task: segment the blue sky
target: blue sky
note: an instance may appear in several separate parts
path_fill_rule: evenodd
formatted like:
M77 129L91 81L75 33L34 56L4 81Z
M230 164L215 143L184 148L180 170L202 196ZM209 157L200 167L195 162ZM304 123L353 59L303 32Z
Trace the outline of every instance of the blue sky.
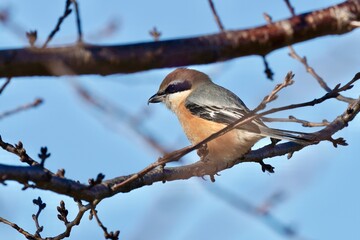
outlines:
M302 239L356 239L360 222L360 195L358 189L360 163L356 151L360 141L359 119L354 119L347 128L334 136L346 138L350 146L334 148L331 143L325 142L298 152L289 161L285 156L266 160L275 167L276 174L263 174L257 164L244 163L222 172L214 183L197 179L156 184L104 200L98 207L100 217L109 230L121 230L121 239L273 239L285 239L261 219L229 204L218 190L223 189L256 206L260 206L275 193L282 192L286 198L270 210L274 217L286 225L292 226ZM67 177L84 182L102 172L109 178L138 171L157 159L160 154L150 148L123 122L115 122L89 106L77 95L72 83L75 81L134 115L145 111L147 120L140 127L152 133L160 143L174 150L189 145L174 115L160 105L146 106L147 99L155 93L161 81L172 69L161 69L126 75L120 74L104 77L92 75L73 78L65 77L34 77L14 79L0 97L0 113L40 97L46 101L39 108L20 113L0 121L0 133L4 140L13 143L21 140L30 155L36 157L40 147L46 145L52 154L46 165L52 171L65 167ZM214 33L218 30L206 0L198 1L167 1L163 0L145 1L79 1L85 41L94 44L121 44L153 40L148 33L155 25L162 34L161 39L168 39ZM232 90L250 107L255 107L291 69L295 74L295 84L281 93L278 100L270 106L276 106L308 100L321 96L324 92L299 63L288 57L288 51L285 47L270 54L268 60L275 74L273 83L264 77L262 60L258 57L251 56L220 63L192 67L208 73L215 82ZM359 30L344 35L324 37L294 45L300 55L306 55L310 63L327 82L331 86L348 81L359 70L360 60L358 52ZM31 216L36 210L31 200L40 196L48 205L40 217L40 223L45 227L43 236L51 236L63 230L62 224L56 218L56 207L63 198L72 217L76 212L76 206L72 199L49 192L34 190L21 191L21 185L11 182L7 187L0 187L0 215L18 224L32 233L35 229ZM40 45L52 29L63 10L65 1L55 0L12 1L1 0L0 8L9 8L11 15L11 22L25 30L37 30ZM290 14L282 1L214 1L226 29L240 29L264 24L263 12L267 12L276 20L287 18ZM312 121L331 120L345 110L345 104L332 100L320 106L283 113L277 116L293 115ZM20 48L27 44L24 38L11 27L0 25L0 49ZM73 43L76 39L75 19L72 14L63 24L61 30L49 46L56 46ZM71 239L102 238L103 234L96 224L85 217L80 226L73 230ZM302 12L325 7L340 1L294 1L295 11ZM110 22L116 22L118 29L109 36L101 38L93 37ZM1 239L22 239L13 229L0 224ZM0 163L20 165L19 161L12 155L0 150ZM272 124L271 126L297 130L302 129L296 124ZM358 97L359 85L347 93L354 98ZM188 163L198 159L192 153L183 162ZM262 140L258 146L268 143Z

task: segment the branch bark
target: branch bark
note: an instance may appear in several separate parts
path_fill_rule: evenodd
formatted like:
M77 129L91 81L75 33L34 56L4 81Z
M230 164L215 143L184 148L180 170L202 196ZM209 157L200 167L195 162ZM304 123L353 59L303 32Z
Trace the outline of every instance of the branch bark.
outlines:
M106 75L118 73L129 73L159 68L173 67L197 64L204 64L227 60L248 55L265 55L275 50L291 44L302 42L322 36L337 34L342 34L352 31L355 27L352 23L360 20L360 0L350 0L340 4L316 11L306 13L292 17L288 19L257 27L243 30L226 31L221 33L181 39L110 46L100 46L81 44L70 46L44 49L32 48L10 49L0 51L0 77L31 76L46 76L94 74ZM62 67L57 70L57 65L69 67L72 72L64 71Z

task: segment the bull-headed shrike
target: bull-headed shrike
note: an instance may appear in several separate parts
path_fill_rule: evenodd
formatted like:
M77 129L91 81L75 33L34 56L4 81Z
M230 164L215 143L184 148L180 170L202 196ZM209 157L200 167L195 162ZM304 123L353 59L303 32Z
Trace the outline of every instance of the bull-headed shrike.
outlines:
M250 111L239 97L230 91L212 82L209 76L199 71L185 68L178 68L166 76L159 88L158 92L149 99L147 103L154 103L163 102L169 109L175 113L187 137L192 144L196 144L241 118ZM250 150L253 145L263 137L269 137L280 140L284 139L301 144L307 144L308 140L296 135L296 132L269 128L259 119L255 119L230 131L225 134L214 139L207 143L207 154L205 159L212 161L230 161L235 160L241 157Z

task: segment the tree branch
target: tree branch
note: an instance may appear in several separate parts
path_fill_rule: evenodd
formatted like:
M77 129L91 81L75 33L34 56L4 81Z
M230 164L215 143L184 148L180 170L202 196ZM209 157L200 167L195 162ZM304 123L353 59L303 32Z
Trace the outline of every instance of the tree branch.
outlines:
M352 31L355 27L352 23L360 20L360 0L352 0L320 10L302 14L288 19L257 27L243 30L227 31L221 33L181 39L112 46L101 46L89 45L62 47L46 49L27 48L23 49L12 49L0 51L0 77L23 76L44 76L65 75L70 73L59 71L55 73L53 67L59 64L66 65L72 69L73 74L97 74L106 75L118 73L128 73L147 70L151 69L210 63L232 59L238 57L252 55L265 55L275 50L285 46L313 39L317 37L335 34L342 34Z

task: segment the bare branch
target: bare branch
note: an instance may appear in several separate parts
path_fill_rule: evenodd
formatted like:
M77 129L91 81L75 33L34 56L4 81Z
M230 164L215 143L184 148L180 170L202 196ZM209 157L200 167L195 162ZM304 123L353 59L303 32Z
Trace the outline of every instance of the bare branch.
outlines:
M83 37L81 23L80 13L78 4L77 0L71 0L71 1L73 4L75 8L76 18L77 28L78 32L78 36L77 43L82 43L83 41Z
M35 223L36 228L36 232L35 232L34 236L41 238L40 232L44 231L43 230L43 226L40 226L39 221L39 217L41 212L45 209L46 205L39 196L38 199L33 199L33 203L38 206L38 209L37 213L32 215L32 217Z
M5 219L1 217L0 218L0 222L1 222L10 226L16 230L21 234L25 236L28 239L37 239L39 238L34 238L34 236L30 233L20 227L16 224Z
M260 110L264 109L268 103L277 99L277 93L284 88L289 86L293 84L294 82L293 77L294 79L294 75L292 72L288 72L284 80L281 84L277 84L274 88L270 94L265 97L264 98L262 102L253 110L253 112L257 112Z
M5 81L1 87L0 90L0 94L2 94L2 93L7 86L10 82L11 81L11 77L7 77Z
M292 46L288 46L288 47L290 51L289 55L293 58L297 60L304 65L305 68L307 72L311 74L317 81L319 84L325 91L330 92L331 90L331 89L323 79L323 78L319 76L313 68L309 65L306 57L301 57L297 54L295 50ZM349 103L355 100L352 98L345 97L339 94L339 95L337 98L338 100L343 101Z
M73 74L96 74L107 75L117 73L128 73L159 68L211 63L249 55L259 55L263 56L274 50L293 44L323 36L334 34L343 34L356 28L351 26L351 22L360 20L360 0L352 0L322 10L306 13L284 20L258 27L244 30L228 31L216 34L181 39L113 46L102 46L86 45L45 49L12 49L0 51L0 77L17 76L49 76L70 74L66 72L59 72L55 75L51 66L64 65L71 67Z
M290 0L284 0L292 16L296 16L294 7L292 5L290 2Z
M60 27L62 23L65 19L72 11L70 8L70 6L72 2L72 0L66 0L65 7L63 15L59 18L57 23L55 27L51 32L42 47L43 49L47 47L48 43L52 40L55 35L60 29Z
M218 14L214 5L213 0L208 0L209 4L215 20L221 32L224 32L225 30L223 25Z
M273 76L274 74L270 67L268 62L265 56L262 56L263 61L265 68L264 72L266 75L266 76L269 80L273 80Z
M4 112L0 114L0 120L11 115L18 113L25 110L31 109L37 107L43 103L43 100L39 98L37 98L31 103L26 104L18 107L14 109Z
M291 115L287 118L276 118L262 117L261 119L266 122L293 122L302 124L303 127L321 127L329 125L331 123L324 119L322 122L312 122L305 120L299 119Z
M20 141L14 146L8 143L4 142L0 135L0 147L1 147L6 151L14 154L18 156L19 157L21 162L24 162L31 166L38 165L39 165L39 163L31 158L26 152L26 151L23 147L23 145L21 141Z
M92 204L82 205L80 201L78 201L78 206L79 210L75 218L71 221L69 222L66 218L66 222L64 221L66 228L64 232L54 237L48 238L47 239L55 240L59 240L69 237L73 227L79 225L82 218L85 212L92 208ZM65 208L65 205L63 205L63 209L61 209L63 212Z
M104 233L104 237L107 239L118 240L119 238L120 231L118 230L114 232L108 232L107 228L105 227L101 221L98 216L97 210L94 208L92 208L90 213L92 219L92 216L94 216L99 226L103 231Z

